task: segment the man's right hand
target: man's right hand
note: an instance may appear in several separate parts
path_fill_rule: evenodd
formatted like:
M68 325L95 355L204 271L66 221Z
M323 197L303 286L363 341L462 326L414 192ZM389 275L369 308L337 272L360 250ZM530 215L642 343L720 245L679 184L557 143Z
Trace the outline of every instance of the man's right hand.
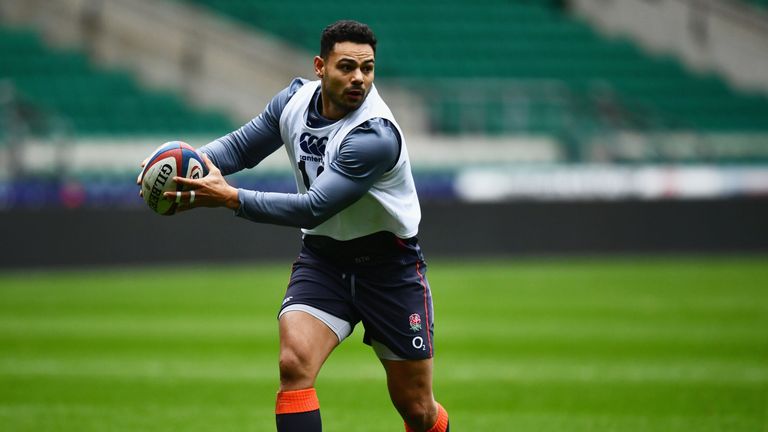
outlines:
M143 193L141 187L142 179L143 181L144 168L148 162L150 158L151 157L147 157L140 163L141 170L137 178L136 183L136 184L140 186L139 195L143 197Z

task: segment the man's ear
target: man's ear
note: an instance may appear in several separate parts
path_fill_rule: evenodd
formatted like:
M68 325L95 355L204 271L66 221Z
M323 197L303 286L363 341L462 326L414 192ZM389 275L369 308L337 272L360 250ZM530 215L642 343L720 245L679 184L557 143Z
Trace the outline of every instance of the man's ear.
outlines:
M322 57L318 56L314 56L314 71L317 77L322 79L324 77L325 71L325 63Z

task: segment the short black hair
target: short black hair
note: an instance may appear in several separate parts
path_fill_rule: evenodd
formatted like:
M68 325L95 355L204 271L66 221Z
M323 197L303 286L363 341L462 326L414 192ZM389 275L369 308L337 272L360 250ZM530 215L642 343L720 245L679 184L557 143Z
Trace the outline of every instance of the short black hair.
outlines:
M368 25L352 20L339 20L327 26L322 33L320 45L320 57L327 59L335 44L341 42L351 42L370 45L375 55L377 40L373 32Z

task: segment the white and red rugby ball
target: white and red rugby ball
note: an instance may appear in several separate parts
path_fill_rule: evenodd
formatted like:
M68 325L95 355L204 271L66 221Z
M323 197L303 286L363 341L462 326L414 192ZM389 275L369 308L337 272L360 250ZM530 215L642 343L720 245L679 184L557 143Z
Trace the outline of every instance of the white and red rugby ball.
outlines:
M166 192L186 191L184 186L173 181L174 176L196 179L202 178L208 174L208 169L201 155L189 144L179 141L170 141L157 148L149 158L141 174L142 182L141 186L144 200L151 209L160 215L171 215L175 213L177 206L176 200L168 200L162 195Z

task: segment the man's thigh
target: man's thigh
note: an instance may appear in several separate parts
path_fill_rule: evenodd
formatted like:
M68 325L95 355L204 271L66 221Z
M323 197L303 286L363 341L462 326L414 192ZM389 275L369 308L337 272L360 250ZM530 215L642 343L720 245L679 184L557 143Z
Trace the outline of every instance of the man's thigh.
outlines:
M335 333L323 322L311 315L300 311L291 311L282 315L279 321L280 337L280 357L281 391L294 390L313 387L316 378L322 365L339 342Z
M406 406L411 403L423 403L427 405L434 401L432 388L433 368L433 359L426 359L424 360L407 360L403 361L381 360L386 372L387 378L387 384L391 399L397 407Z

